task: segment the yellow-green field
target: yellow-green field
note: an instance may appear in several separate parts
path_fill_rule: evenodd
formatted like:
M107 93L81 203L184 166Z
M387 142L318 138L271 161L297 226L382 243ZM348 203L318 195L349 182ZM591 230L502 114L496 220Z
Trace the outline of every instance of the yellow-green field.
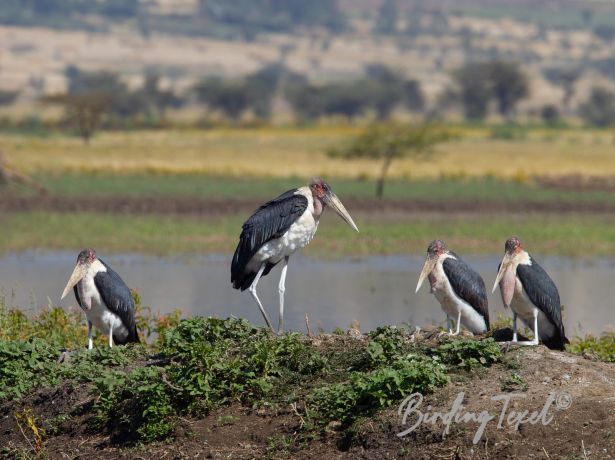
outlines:
M0 146L10 164L26 173L101 172L133 173L142 172L192 173L236 177L309 177L314 175L356 179L374 178L379 174L380 162L373 160L358 160L348 161L328 157L325 152L328 147L338 144L359 131L351 126L300 128L269 127L254 129L173 130L163 131L104 132L97 135L90 146L86 146L77 138L58 135L40 138L0 134ZM425 162L408 159L395 161L389 177L405 179L450 177L491 177L521 179L531 176L554 176L576 174L603 176L615 176L615 145L611 131L553 130L538 129L527 131L523 139L513 141L492 139L486 128L452 128L460 137L456 140L437 146L431 158Z
M615 204L615 195L607 189L584 190L553 188L531 177L574 175L615 177L615 146L611 131L526 129L521 140L493 140L491 128L453 127L459 138L437 147L433 157L426 161L401 160L394 162L384 199L450 204L448 213L398 211L373 213L378 207L352 209L362 233L351 235L341 222L329 217L307 253L319 256L386 254L423 252L427 242L440 237L471 253L500 252L503 240L516 233L540 252L560 255L615 254L614 220L604 211ZM342 199L355 205L373 197L374 179L381 169L379 160L346 161L329 158L324 151L359 131L352 125L304 128L271 127L248 129L234 129L104 132L97 135L90 146L84 146L79 139L58 134L45 137L0 134L0 149L11 168L30 174L54 195L68 202L74 197L134 199L157 197L179 200L233 199L264 200L300 184L314 174L326 177ZM187 252L232 252L243 221L249 216L249 210L235 210L231 205L224 216L210 217L150 215L122 213L121 205L106 213L86 207L87 213L62 213L50 208L26 213L18 207L0 217L0 252L34 249L75 249L91 245L115 252L130 251L165 254ZM551 212L510 214L509 203L522 210L524 203L552 204ZM559 204L574 204L577 211L599 210L593 214L558 213ZM12 194L33 195L26 187L10 186L5 196L8 203ZM455 203L466 202L466 214L455 212ZM498 206L484 207L485 202L495 202Z

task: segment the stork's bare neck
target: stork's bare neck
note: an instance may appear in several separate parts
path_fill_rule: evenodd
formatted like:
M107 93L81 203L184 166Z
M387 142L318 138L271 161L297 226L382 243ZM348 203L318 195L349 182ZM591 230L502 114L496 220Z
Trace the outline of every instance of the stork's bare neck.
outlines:
M325 206L329 206L353 229L358 232L358 229L352 218L340 200L327 183L320 179L314 179L307 187L311 194L314 202L314 217L317 218L322 214Z

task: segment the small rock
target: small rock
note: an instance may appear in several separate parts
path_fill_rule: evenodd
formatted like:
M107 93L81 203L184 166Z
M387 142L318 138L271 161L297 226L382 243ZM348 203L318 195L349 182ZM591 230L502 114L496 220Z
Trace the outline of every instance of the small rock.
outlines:
M362 335L361 331L355 328L354 328L347 330L347 335L353 338L361 338L362 336Z
M336 420L329 422L329 424L327 426L328 429L333 430L337 430L342 426L342 422L338 420Z
M568 381L572 378L571 377L569 374L563 374L562 379Z

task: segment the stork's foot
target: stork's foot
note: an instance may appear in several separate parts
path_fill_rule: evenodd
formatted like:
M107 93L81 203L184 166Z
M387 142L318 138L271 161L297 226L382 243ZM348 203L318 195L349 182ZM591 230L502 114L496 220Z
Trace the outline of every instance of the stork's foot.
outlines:
M538 343L534 341L501 341L503 342L498 342L498 344L503 352L507 352L512 348L515 346L534 346L538 345Z
M539 341L535 340L531 340L533 341L520 341L514 342L518 345L527 346L535 346L539 345Z

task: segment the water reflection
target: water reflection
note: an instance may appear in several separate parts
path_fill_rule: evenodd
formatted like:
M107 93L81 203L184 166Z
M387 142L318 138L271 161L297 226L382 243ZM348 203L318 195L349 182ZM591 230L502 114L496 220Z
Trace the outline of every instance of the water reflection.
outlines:
M290 260L286 288L286 323L289 328L304 331L304 315L308 313L313 330L320 324L327 332L337 326L346 327L353 320L359 321L362 330L368 330L380 325L404 322L421 325L444 323L444 314L425 285L419 294L413 293L423 261L422 256L391 256L339 261L316 261L299 255ZM120 273L129 286L138 289L145 304L164 313L179 307L187 315L239 316L261 324L262 319L249 294L233 290L230 283L230 258L225 256L209 256L160 258L138 255L99 255ZM598 333L607 330L615 331L615 311L611 302L615 291L615 259L590 260L557 258L538 258L557 284L565 309L565 326L569 337L587 332ZM28 252L0 257L0 290L9 304L32 312L49 304L57 304L62 289L74 265L76 252ZM277 323L277 287L279 272L277 267L259 283L259 295L273 319ZM464 258L484 277L487 287L491 287L501 254L490 257L468 257ZM505 314L497 291L489 296L491 318L496 319L499 312ZM62 305L77 305L73 297L69 296Z

